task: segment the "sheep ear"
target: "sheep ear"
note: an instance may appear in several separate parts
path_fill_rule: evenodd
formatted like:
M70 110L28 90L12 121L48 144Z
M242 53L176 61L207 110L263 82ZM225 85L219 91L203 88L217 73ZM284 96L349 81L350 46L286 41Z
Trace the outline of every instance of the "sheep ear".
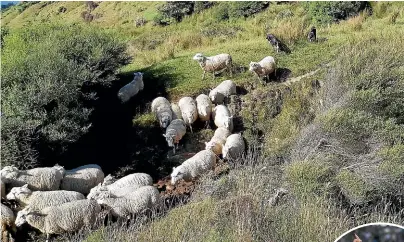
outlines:
M174 171L176 167L173 167L173 171Z
M25 188L28 188L28 184L26 184L21 187Z
M167 137L167 135L165 134L161 134L164 136L162 137Z

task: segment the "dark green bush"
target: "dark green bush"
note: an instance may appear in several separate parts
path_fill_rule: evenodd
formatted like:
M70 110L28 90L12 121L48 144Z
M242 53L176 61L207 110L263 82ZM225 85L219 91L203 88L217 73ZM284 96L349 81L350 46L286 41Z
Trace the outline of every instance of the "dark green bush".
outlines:
M2 131L1 135L2 147L1 157L3 165L16 164L20 166L37 162L37 155L45 156L40 153L41 147L45 147L55 154L62 154L68 145L77 140L86 133L91 125L89 118L92 108L90 101L96 99L95 87L100 86L108 86L115 80L118 69L129 61L129 57L125 53L125 45L119 41L111 34L92 28L87 28L75 25L71 26L51 26L45 25L34 28L17 30L6 36L4 40L5 44L1 54L2 64L1 78L2 82Z
M228 3L220 3L214 10L212 14L212 17L217 21L221 21L230 19L229 18L229 8Z
M269 2L253 1L247 1L245 2L233 2L230 4L229 15L231 18L248 17L260 12L265 9L269 6Z
M199 13L204 10L211 7L215 4L215 2L205 1L197 1L196 3L195 1L194 7L194 11L197 13Z
M311 18L315 21L320 24L326 24L337 21L345 19L349 17L357 15L361 11L366 8L370 8L369 3L364 1L348 1L344 2L309 2L305 3L305 7L309 14Z
M172 18L179 22L187 15L189 15L193 13L194 9L194 2L189 2L180 1L176 2L168 2L159 8L159 10L162 16L168 19Z

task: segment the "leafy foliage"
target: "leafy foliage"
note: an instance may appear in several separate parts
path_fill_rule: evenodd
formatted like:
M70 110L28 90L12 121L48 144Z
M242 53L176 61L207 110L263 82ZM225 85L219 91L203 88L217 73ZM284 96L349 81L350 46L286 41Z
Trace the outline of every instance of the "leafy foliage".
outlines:
M178 22L179 22L187 15L191 15L194 10L194 2L191 2L180 1L176 2L168 2L159 8L159 10L164 18L173 18Z
M269 6L269 2L253 1L247 1L243 2L239 1L241 2L232 2L230 5L229 13L230 17L235 18L244 17L248 17L260 12L265 9Z

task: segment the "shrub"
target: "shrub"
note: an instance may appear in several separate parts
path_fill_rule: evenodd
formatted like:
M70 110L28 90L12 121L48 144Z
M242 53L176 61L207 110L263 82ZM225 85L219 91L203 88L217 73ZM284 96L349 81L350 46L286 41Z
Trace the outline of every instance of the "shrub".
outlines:
M227 3L220 3L218 7L216 7L212 14L212 17L217 21L221 21L230 19L229 18L229 12Z
M94 9L98 7L98 4L92 1L87 1L86 4L87 7L90 12L94 10Z
M60 6L58 9L58 13L65 13L67 10L67 8L63 6Z
M74 25L70 26L59 26L39 25L35 28L17 30L5 37L5 46L2 52L2 70L1 74L2 84L2 131L1 135L2 147L2 152L1 156L3 164L22 164L28 162L46 161L53 159L52 155L62 155L68 145L74 142L87 132L91 125L89 118L92 108L91 100L96 98L96 86L108 86L115 80L118 69L129 61L129 57L125 53L125 45L117 40L113 35L97 30Z
M89 23L90 22L94 19L94 17L90 12L86 11L85 11L81 13L81 16L84 21Z
M179 22L187 15L191 15L194 10L194 2L189 2L180 1L176 2L168 2L162 6L158 9L162 15L164 17L169 19L172 18Z
M269 6L269 2L252 1L250 2L232 2L229 7L230 7L229 12L229 16L233 18L246 17L248 17L260 12L265 9Z
M208 8L212 7L215 3L216 2L204 1L197 1L196 3L195 1L194 7L194 11L197 13L199 13Z

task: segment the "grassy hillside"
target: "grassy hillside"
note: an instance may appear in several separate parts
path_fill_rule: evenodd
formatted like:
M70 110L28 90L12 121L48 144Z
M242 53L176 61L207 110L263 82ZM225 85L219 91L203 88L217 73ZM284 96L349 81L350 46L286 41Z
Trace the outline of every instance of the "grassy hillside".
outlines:
M236 17L221 21L219 13L231 3L217 3L212 7L185 17L181 22L163 26L155 24L162 2L101 2L94 8L83 2L43 2L24 7L14 6L2 14L2 27L6 26L11 32L48 22L56 24L76 23L92 29L105 29L127 45L127 52L134 60L121 68L119 78L113 86L102 90L90 134L79 141L66 156L57 157L68 165L98 161L109 172L120 175L133 171L150 171L157 180L169 174L172 166L181 163L186 152L198 152L210 138L212 131L196 128L196 133L185 135L179 156L166 159L169 151L162 137L156 138L153 134L162 133L149 109L151 101L157 96L163 95L175 102L185 95L195 97L227 79L235 80L239 88L229 107L236 118L236 132L242 132L248 144L247 156L237 161L226 173L219 176L208 174L199 180L189 202L149 218L134 221L127 227L116 224L72 235L64 235L57 239L72 241L307 241L332 241L345 231L359 224L380 221L404 224L403 204L404 148L404 49L404 3L371 2L371 11L362 11L358 15L336 23L318 25L314 19L313 9L307 10L304 3L270 4L268 8L248 18ZM235 74L231 77L226 72L213 79L208 73L206 80L201 80L202 70L192 58L198 51L207 55L230 53L233 57ZM144 71L145 91L127 105L120 105L113 99L118 87L127 82L135 71ZM260 60L268 55L276 57L278 77L262 86L248 70L248 62ZM267 32L273 33L287 44L292 53L276 53L264 38ZM289 191L274 207L268 202L275 190L281 187ZM305 35L314 23L317 28L318 43L309 43ZM86 21L81 17L84 10L94 16L92 21Z

